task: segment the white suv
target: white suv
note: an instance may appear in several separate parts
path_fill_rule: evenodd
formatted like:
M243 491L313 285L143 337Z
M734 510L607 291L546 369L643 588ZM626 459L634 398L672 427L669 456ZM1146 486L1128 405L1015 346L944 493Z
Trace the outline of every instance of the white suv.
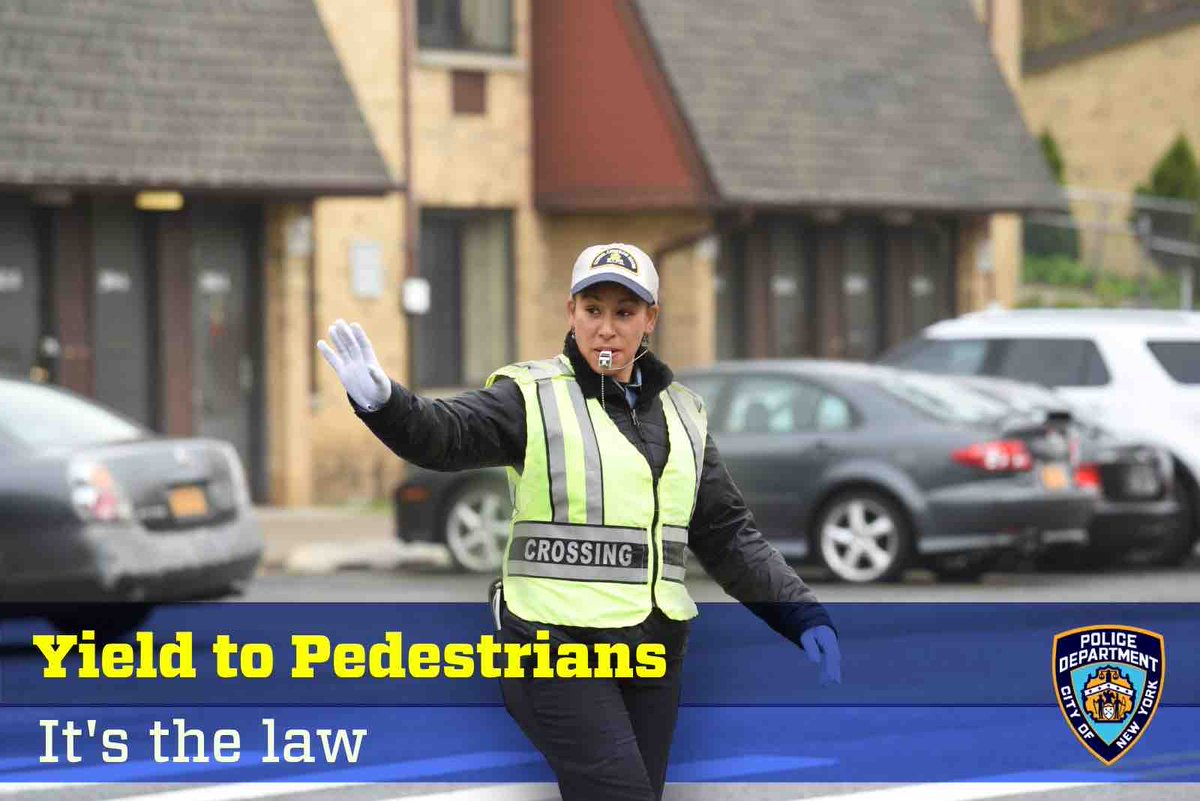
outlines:
M886 363L935 373L990 375L1049 386L1065 396L1075 408L1118 434L1164 445L1175 457L1177 474L1188 491L1193 521L1193 540L1200 535L1200 490L1200 313L1140 310L1086 310L1040 309L978 312L930 325L916 338L891 350L880 360Z

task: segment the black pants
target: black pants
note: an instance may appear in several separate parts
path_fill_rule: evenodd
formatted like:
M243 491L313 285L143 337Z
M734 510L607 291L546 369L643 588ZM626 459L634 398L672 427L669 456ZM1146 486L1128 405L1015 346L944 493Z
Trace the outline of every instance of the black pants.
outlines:
M563 801L659 801L662 796L680 696L680 677L690 624L671 620L656 610L639 626L605 631L546 626L521 620L504 610L501 642L532 642L536 628L550 629L553 643L628 642L634 650L638 642L661 642L667 646L667 668L665 677L652 679L538 678L508 679L500 680L506 708L528 738L546 758L556 775Z

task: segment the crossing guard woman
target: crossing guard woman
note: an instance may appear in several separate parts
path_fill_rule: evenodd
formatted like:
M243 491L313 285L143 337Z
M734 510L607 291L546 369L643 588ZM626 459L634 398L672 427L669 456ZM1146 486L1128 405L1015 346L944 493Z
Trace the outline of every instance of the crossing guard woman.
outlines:
M340 378L360 419L398 456L426 468L445 471L505 465L516 502L502 569L503 592L501 642L538 642L538 630L548 632L551 643L663 643L667 648L667 675L656 679L502 679L506 708L555 771L564 800L619 799L646 801L661 799L679 702L680 674L691 619L698 612L685 586L686 548L695 554L708 573L729 593L820 664L822 682L840 682L840 651L828 614L811 591L762 536L707 431L706 407L700 397L674 381L670 368L647 349L659 315L657 271L648 255L637 247L618 243L588 247L575 262L567 310L570 329L559 357L504 366L489 378L485 389L431 401L410 393L385 375L362 328L338 320L318 347Z

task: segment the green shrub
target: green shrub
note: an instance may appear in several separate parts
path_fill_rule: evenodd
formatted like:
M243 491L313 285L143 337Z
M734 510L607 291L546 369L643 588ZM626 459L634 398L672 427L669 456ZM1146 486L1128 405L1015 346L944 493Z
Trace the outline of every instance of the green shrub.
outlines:
M1022 279L1024 283L1046 284L1055 286L1087 288L1094 282L1094 272L1073 258L1063 255L1045 255L1027 254L1024 259Z
M1072 258L1079 258L1079 237L1076 229L1040 224L1026 219L1023 225L1024 248L1027 253L1039 256L1063 255ZM1042 153L1048 168L1058 184L1063 184L1065 180L1065 164L1058 146L1052 134L1047 129L1039 138Z

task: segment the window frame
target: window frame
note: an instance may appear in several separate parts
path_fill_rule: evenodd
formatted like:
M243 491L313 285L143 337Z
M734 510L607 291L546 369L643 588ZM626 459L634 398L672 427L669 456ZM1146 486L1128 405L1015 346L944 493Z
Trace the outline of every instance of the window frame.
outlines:
M463 53L500 56L512 56L516 54L516 27L514 17L514 4L512 0L484 0L489 3L503 2L507 9L506 45L498 48L490 47L471 46L463 42L461 19L461 0L428 0L434 9L437 20L434 25L421 25L421 6L425 4L425 0L418 0L415 21L417 50L424 52L438 52ZM457 29L450 30L450 21L455 18L459 20L460 24Z

